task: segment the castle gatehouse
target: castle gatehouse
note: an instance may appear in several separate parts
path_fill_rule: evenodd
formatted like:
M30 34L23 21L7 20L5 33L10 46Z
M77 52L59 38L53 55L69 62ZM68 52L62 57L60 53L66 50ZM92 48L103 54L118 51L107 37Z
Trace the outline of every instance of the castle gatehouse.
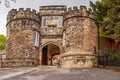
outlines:
M37 12L28 8L25 10L22 8L18 9L20 10L14 9L13 9L8 13L7 18L7 25L6 23L7 31L7 38L6 59L4 62L3 66L6 67L29 67L41 65L57 65L61 67L72 68L72 67L79 68L86 68L95 67L97 64L98 41L98 28L95 23L94 20L94 15L92 10L88 9L84 6L80 6L79 8L75 6L72 8L68 8L64 5L52 5L50 6L40 6L40 8L39 12Z

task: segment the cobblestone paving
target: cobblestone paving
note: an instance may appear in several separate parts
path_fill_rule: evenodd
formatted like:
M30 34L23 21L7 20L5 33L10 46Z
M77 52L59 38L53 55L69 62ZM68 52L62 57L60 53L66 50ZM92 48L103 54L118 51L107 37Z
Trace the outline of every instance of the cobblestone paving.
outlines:
M37 67L37 69L33 71L22 75L7 79L3 79L6 80L120 80L120 72L118 72L111 70L102 69L98 68L86 69L63 69L52 67Z

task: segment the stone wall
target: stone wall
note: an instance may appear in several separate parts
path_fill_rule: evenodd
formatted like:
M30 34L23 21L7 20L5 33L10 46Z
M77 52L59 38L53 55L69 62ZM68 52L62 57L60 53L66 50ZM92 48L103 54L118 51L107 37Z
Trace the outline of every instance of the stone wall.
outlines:
M7 19L7 44L6 53L7 53L5 62L4 63L4 67L16 67L33 66L37 66L39 63L39 48L34 46L35 38L34 30L35 32L36 30L39 34L40 27L40 23L39 21L40 21L39 17L36 13L35 11L30 11L30 9L23 10L22 8L20 9L18 10L20 11L18 11L14 9L9 12Z
M110 39L102 37L100 37L99 42L99 55L102 56L107 55L107 54L112 52L112 44L110 40Z
M41 64L42 48L47 45L52 44L58 46L60 49L60 63L61 67L92 67L96 65L97 59L96 60L98 49L97 50L98 44L98 39L97 35L98 31L97 27L94 22L94 17L93 13L91 9L87 10L86 6L81 6L79 10L77 7L70 8L69 7L67 12L67 7L63 5L55 6L56 5L52 6L41 6L38 14L35 10L30 10L28 7L25 11L23 8L18 9L20 10L13 9L8 13L7 20L7 49L6 47L7 58L4 63L4 67L21 67L26 66L24 67L31 66L36 66L40 64ZM39 46L35 46L34 44L36 40L35 40L36 35L35 34L36 31L39 35L39 41L38 39L37 42L39 42ZM64 36L62 35L65 34Z
M87 11L86 7L82 6L81 5L80 10L76 7L73 7L73 11L71 8L69 8L67 13L65 14L64 19L64 24L63 22L64 28L65 33L66 31L65 44L64 49L65 51L63 55L62 56L61 66L64 67L91 67L95 66L96 62L97 64L97 58L96 60L97 54L97 50L98 50L97 48L98 44L97 44L98 42L97 27L94 22L93 18L93 14L92 14L91 10Z
M47 45L52 44L58 46L60 49L60 55L62 52L62 37L63 39L62 34L63 36L62 31L63 31L62 22L61 25L58 25L59 19L60 16L61 18L61 22L63 18L61 17L65 14L66 10L66 6L62 5L61 6L59 5L57 6L41 6L40 9L40 14L43 20L42 21L41 30L41 34L42 38L41 41L40 56L40 61L41 63L42 51L43 47ZM45 22L46 25L43 25L44 19L44 18L46 19Z
M64 5L52 5L54 6L50 5L52 6L40 6L40 15L43 16L53 16L54 15L59 16L64 15L65 11L66 13L67 7Z

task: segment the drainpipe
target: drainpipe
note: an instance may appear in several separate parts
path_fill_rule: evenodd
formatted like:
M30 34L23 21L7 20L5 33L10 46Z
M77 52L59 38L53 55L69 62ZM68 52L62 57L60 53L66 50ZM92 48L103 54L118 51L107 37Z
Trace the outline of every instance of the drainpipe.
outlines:
M100 42L100 38L99 33L100 35L99 30L99 25L97 25L98 27L98 63L97 67L99 67L99 63L100 57L99 50Z
M3 66L2 59L2 55L0 55L1 65L0 67L2 68Z
M0 56L0 69L2 64L1 61L1 54Z

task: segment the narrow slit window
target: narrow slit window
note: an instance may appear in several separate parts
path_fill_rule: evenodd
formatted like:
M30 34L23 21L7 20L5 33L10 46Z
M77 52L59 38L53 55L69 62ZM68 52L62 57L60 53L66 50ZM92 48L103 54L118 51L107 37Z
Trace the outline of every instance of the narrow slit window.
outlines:
M62 16L58 16L58 27L62 27L63 17Z
M30 51L26 50L24 52L24 57L29 57L29 52Z
M39 47L39 33L36 31L34 31L34 45L35 47Z
M65 30L63 33L63 46L65 46L66 34Z
M46 17L42 17L42 26L46 26L47 25L46 21Z

